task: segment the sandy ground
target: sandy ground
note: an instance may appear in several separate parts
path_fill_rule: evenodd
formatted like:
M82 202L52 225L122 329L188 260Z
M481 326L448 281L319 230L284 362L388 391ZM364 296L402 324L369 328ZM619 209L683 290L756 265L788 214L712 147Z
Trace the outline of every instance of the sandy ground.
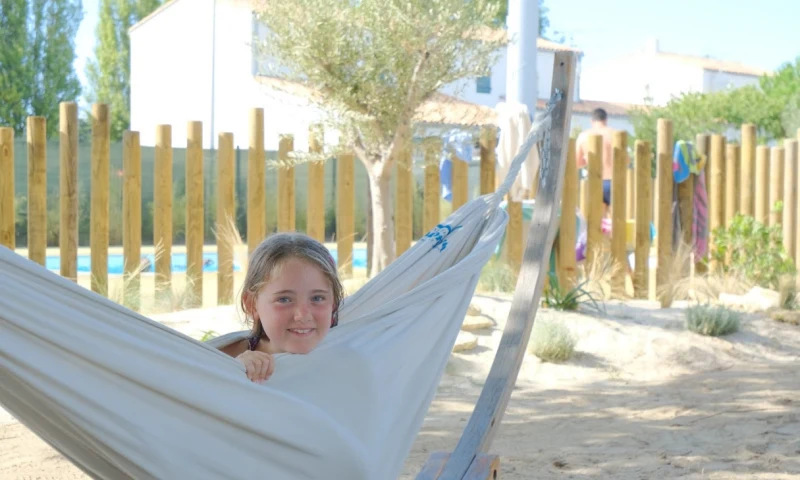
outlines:
M748 315L740 332L721 339L699 336L683 330L683 309L660 309L652 302L607 303L605 312L564 313L542 310L539 318L557 318L566 323L579 338L576 357L563 364L543 363L530 354L526 358L499 433L491 450L501 457L500 479L577 479L600 478L629 479L683 478L692 479L787 479L800 477L800 328L757 315ZM413 479L432 451L452 451L472 411L496 350L510 305L508 298L476 296L474 302L497 326L478 332L480 346L471 352L454 354L420 433L407 460L401 479ZM0 478L10 480L85 478L75 467L6 414L0 411ZM203 321L195 315L169 316L171 326L194 335L209 329L222 333L237 326L222 309L211 309Z

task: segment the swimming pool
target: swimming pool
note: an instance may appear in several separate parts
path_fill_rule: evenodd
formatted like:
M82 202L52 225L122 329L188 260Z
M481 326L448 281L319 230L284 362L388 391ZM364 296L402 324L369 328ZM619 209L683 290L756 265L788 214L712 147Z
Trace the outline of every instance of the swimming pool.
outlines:
M108 274L122 274L124 265L123 260L123 255L119 254L108 254ZM218 268L217 252L204 252L203 257L203 272L210 273L217 272ZM185 253L173 253L171 265L173 273L182 273L186 272L187 262ZM79 255L77 258L77 271L80 273L91 273L91 255ZM353 256L353 264L354 268L366 268L366 249L354 249ZM58 272L60 269L60 256L47 256L45 266L50 270ZM141 258L146 258L150 264L143 272L154 273L154 268L155 258L153 254L144 254ZM234 261L234 272L242 271L242 265L238 262ZM337 252L336 249L329 249L334 260L338 262Z

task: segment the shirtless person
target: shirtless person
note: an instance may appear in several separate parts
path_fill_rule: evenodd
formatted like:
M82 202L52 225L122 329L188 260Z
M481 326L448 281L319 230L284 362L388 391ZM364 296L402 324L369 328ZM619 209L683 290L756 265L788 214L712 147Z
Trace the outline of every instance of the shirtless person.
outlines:
M609 210L611 199L611 184L613 168L613 159L612 150L613 134L614 130L607 126L607 114L605 110L601 108L597 108L592 113L592 127L579 135L576 141L576 154L577 166L579 169L587 166L588 158L588 137L591 135L602 135L603 139L602 158L602 168L603 190L604 216L607 216Z

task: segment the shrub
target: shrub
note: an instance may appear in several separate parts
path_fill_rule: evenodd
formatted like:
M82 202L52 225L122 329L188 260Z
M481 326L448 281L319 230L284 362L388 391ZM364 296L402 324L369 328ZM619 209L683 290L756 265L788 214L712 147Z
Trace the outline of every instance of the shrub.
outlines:
M561 362L567 360L572 357L577 341L567 326L562 323L546 319L535 320L530 342L529 352L546 362Z
M721 336L736 332L739 329L741 316L739 313L722 306L713 306L706 304L689 307L686 311L686 326L688 330L698 334L710 336Z

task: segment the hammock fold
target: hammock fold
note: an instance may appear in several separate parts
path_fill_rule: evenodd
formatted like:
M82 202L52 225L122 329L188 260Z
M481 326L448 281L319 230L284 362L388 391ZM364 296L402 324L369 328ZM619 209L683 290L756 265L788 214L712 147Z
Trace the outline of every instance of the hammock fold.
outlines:
M215 349L235 337L235 333L203 344L79 286L4 247L0 251L0 405L92 478L290 479L337 478L355 480L397 478L426 415L475 290L482 268L494 253L509 218L499 206L531 147L541 138L550 118L543 118L534 127L499 191L468 202L345 301L340 309L340 323L312 353L304 355L277 354L275 373L263 386L249 382L240 363Z

